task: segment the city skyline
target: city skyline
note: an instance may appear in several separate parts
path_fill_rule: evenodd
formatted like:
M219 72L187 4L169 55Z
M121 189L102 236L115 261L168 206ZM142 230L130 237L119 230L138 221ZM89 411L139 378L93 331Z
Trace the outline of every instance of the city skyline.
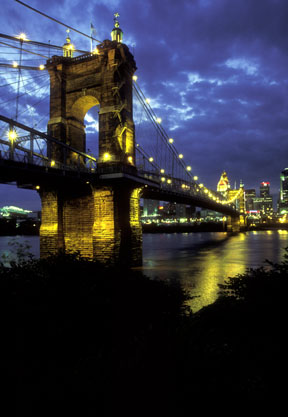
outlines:
M94 37L101 40L110 38L114 13L119 12L120 26L124 33L123 42L128 45L136 59L138 81L146 96L151 99L151 106L162 120L166 131L174 138L175 144L193 171L206 186L215 189L223 169L227 172L232 188L242 180L246 189L259 188L261 181L270 181L272 196L277 199L280 188L280 173L288 166L287 77L287 29L288 5L282 0L233 1L221 0L214 2L207 0L184 1L173 1L148 0L144 3L137 0L90 1L82 8L82 2L77 0L45 3L35 0L27 0L25 3L85 33L90 34L91 22L96 30ZM32 11L15 1L4 0L0 19L3 33L14 36L24 31L30 39L63 46L67 35L64 27ZM0 207L6 203L36 210L40 208L40 199L35 192L0 185ZM90 40L72 31L68 34L76 47L85 50L90 50ZM88 141L95 134L96 108L89 112L86 120ZM36 118L41 119L45 111L40 105L34 109ZM1 48L1 63L5 57L4 48ZM1 86L5 80L5 75L1 74ZM0 102L6 101L2 94Z

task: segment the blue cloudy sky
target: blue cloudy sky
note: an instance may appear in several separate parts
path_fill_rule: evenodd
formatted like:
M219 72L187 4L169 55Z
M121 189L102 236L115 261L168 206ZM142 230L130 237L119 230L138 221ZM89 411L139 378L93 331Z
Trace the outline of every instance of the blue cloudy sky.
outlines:
M138 82L147 97L151 98L151 106L162 120L167 133L174 138L176 147L183 154L187 162L205 185L214 189L223 170L227 171L232 186L242 180L247 188L259 188L260 182L269 181L276 199L278 191L280 171L288 166L288 0L84 0L26 0L25 3L89 35L91 21L96 29L95 37L100 40L110 38L114 12L120 12L120 25L124 33L124 41L134 54L137 65ZM64 44L66 33L64 27L26 8L13 0L1 0L0 32L14 36L24 31L30 39L58 45ZM36 193L0 185L0 207L5 204L14 204L33 209L40 208L40 201ZM40 104L25 103L38 129L46 121L49 87L44 75L38 80L34 74L34 82L40 87L34 95ZM90 40L71 31L70 36L77 49L90 50ZM13 90L0 89L0 114L7 115L6 96ZM89 133L93 129L95 115L91 110L86 119ZM5 48L0 46L0 63L10 59ZM5 85L8 76L1 71L0 86Z

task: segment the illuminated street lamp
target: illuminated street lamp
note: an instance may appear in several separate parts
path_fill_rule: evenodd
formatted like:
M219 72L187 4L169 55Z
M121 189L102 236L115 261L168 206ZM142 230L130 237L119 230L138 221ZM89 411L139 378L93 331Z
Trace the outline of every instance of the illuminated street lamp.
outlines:
M17 134L16 130L12 128L13 129L10 129L8 133L8 137L11 143L14 143L17 138Z
M24 33L20 33L22 34L18 35L18 39L20 39L22 41L27 41L28 40L26 34Z

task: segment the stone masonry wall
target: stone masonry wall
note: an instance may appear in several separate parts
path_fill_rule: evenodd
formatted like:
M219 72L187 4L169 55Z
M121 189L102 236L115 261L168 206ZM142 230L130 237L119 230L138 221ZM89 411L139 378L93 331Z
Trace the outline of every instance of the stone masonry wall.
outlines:
M41 191L40 195L42 203L42 218L40 230L40 253L41 257L46 257L52 254L56 254L60 250L64 248L64 244L62 222L62 218L61 201L59 201L58 194L56 191Z

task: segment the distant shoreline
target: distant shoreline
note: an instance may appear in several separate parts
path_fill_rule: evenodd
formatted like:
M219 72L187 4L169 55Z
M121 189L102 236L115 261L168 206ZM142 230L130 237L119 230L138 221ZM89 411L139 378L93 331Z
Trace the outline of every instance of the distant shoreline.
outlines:
M161 225L153 224L144 224L142 229L144 233L182 233L205 232L227 232L226 228L224 227L222 223L209 223L193 224L172 224L167 225L159 224ZM288 224L264 224L256 226L251 227L247 227L242 231L255 231L278 230L288 230Z
M222 223L205 222L198 224L193 223L189 224L143 224L142 229L143 233L186 233L209 232L227 232L226 228L224 227ZM36 226L33 226L34 222L27 222L26 224L24 223L18 227L13 223L9 225L7 224L3 228L0 222L0 236L14 236L18 235L27 236L39 236L40 224L41 223L37 223ZM241 231L255 231L278 230L288 230L288 224L280 224L263 224L251 227L247 227Z

